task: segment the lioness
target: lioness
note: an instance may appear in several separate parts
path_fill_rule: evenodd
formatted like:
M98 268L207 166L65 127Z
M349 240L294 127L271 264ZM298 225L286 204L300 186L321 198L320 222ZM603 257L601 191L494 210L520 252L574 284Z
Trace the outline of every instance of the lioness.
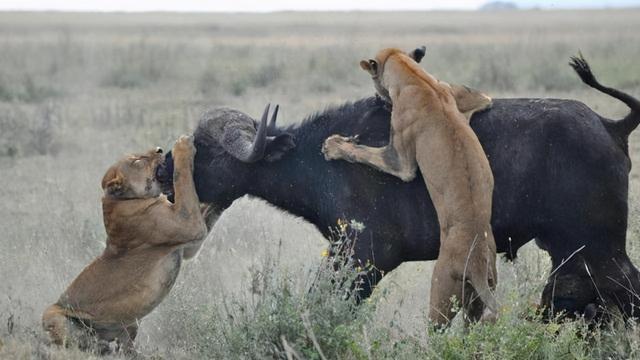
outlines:
M99 352L107 352L114 341L117 349L132 353L139 321L159 304L172 288L178 274L182 260L195 257L206 235L207 231L196 193L192 176L195 149L192 137L181 136L173 148L174 168L175 203L170 202L161 194L159 184L155 177L156 169L164 160L161 149L157 148L144 154L126 156L108 169L102 181L104 193L102 200L104 223L108 237L105 251L84 269L61 296L57 302L46 309L43 315L43 327L49 334L53 343L62 345L74 340L81 348L87 348L97 343Z
M452 308L452 296L462 300L468 320L493 319L497 311L497 303L491 291L497 283L495 265L496 247L490 224L493 186L493 176L486 156L468 121L472 113L489 107L492 101L488 96L465 87L455 86L439 81L422 69L416 62L423 54L408 54L390 47L379 52L374 59L360 61L360 66L371 74L378 94L392 103L390 143L385 147L375 148L359 145L351 138L334 135L326 139L322 150L327 160L339 159L366 164L407 181L414 179L419 166L436 210L440 227L441 242L439 255L432 278L429 319L437 325L446 324L455 314ZM478 294L481 301L474 301Z

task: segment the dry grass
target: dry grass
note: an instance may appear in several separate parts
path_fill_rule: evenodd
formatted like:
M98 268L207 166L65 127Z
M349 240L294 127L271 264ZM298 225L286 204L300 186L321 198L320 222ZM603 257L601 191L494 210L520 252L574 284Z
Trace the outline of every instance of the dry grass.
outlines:
M224 104L258 114L266 102L280 103L282 123L293 123L324 107L373 94L370 80L357 68L357 61L384 46L412 47L427 44L425 66L439 78L480 88L496 96L579 98L601 114L617 119L627 112L624 106L583 86L566 64L569 56L582 49L602 82L640 96L640 65L639 59L640 10L599 11L488 13L471 12L311 14L280 13L264 15L0 13L0 204L0 357L85 358L81 353L43 348L38 320L43 308L54 300L77 273L102 250L105 236L101 221L99 180L107 166L121 154L160 145L168 148L179 134L190 131L204 107ZM312 226L256 200L244 198L234 203L217 224L197 260L186 263L175 288L163 304L143 322L137 348L147 355L190 358L194 355L185 341L189 329L180 319L198 320L203 304L218 304L222 298L247 298L255 274L266 259L276 257L278 274L292 273L294 295L303 293L304 275L318 263L325 242ZM418 354L427 336L424 329L430 263L405 264L385 279L372 300L377 305L368 340L358 343L383 355ZM547 256L530 246L516 264L500 264L500 294L515 310L493 329L495 336L509 339L509 324L528 303L536 301L548 270ZM639 264L637 201L632 201L628 250ZM425 356L448 356L447 348L463 335L454 329L450 338L436 336ZM584 357L594 356L572 328L561 328L558 344L585 350ZM552 342L552 330L530 327L543 343ZM632 200L640 194L637 166L631 174ZM477 330L475 343L467 337L468 344L489 344L490 334ZM630 336L620 352L630 355L639 343ZM376 347L375 326L391 330ZM631 156L638 157L638 133L631 138Z

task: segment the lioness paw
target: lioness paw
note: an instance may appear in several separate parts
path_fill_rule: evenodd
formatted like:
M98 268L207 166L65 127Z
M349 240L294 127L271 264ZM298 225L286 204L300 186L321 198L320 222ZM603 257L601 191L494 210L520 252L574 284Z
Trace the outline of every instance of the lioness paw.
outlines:
M343 146L347 144L352 142L352 138L345 137L338 135L332 135L325 140L322 147L322 152L326 160L340 159L343 152Z
M174 146L174 151L173 149L174 156L193 156L196 150L195 149L193 136L189 135L181 135L176 142Z
M177 138L176 145L193 145L194 137L191 135L181 135L178 139Z

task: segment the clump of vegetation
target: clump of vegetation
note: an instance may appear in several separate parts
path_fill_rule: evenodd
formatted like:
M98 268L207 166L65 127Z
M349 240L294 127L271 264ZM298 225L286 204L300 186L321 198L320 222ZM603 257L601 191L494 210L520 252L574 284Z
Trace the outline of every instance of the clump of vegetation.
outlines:
M423 338L406 337L392 341L388 329L378 330L370 351L376 354L375 358L393 359L399 358L452 359L599 359L636 358L639 354L638 329L635 323L622 324L620 319L614 324L590 324L582 319L571 321L564 321L559 317L550 321L543 319L537 309L518 303L516 298L511 298L501 311L500 316L495 323L473 323L466 329L459 323L443 330L427 328Z
M250 299L223 300L222 304L203 307L193 313L195 318L184 320L190 325L186 327L185 346L188 352L203 358L250 358L254 359L295 357L307 359L364 358L365 354L361 344L361 329L370 318L371 311L368 305L357 306L358 281L367 270L354 264L352 254L356 231L343 226L335 232L333 248L340 250L333 254L323 253L324 259L316 270L308 274L307 285L300 289L295 288L293 279L280 271L274 263L266 263L260 271L253 271Z

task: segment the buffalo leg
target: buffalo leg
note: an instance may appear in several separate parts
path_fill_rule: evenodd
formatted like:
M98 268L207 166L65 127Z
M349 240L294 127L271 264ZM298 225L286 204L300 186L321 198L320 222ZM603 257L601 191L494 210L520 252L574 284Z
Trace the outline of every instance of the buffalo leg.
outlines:
M370 297L375 287L382 277L382 273L376 269L371 269L365 274L358 276L356 280L356 284L354 284L354 288L357 290L356 295L357 296L356 301L358 303Z

